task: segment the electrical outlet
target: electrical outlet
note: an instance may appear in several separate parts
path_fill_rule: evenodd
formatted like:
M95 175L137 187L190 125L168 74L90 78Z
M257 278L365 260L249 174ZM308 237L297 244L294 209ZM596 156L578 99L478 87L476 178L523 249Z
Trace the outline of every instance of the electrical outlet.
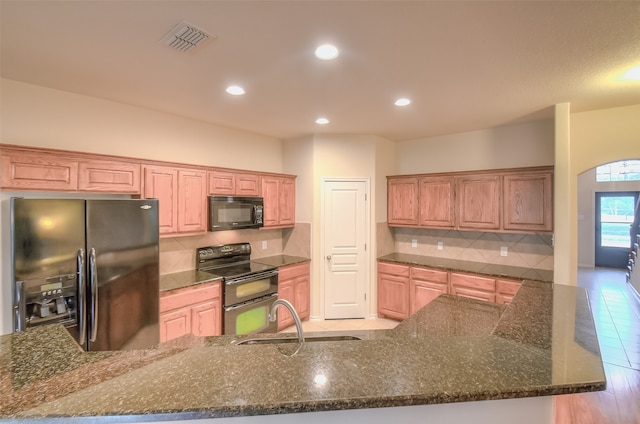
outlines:
M263 251L265 249L267 249L267 241L262 241L262 247Z
M443 243L444 242L440 241L438 242L437 243L437 249L439 250L443 250Z
M416 239L412 239L411 244L412 247L415 248L417 247L417 241Z
M500 256L506 257L507 255L508 257L508 247L504 246L503 245L500 249Z

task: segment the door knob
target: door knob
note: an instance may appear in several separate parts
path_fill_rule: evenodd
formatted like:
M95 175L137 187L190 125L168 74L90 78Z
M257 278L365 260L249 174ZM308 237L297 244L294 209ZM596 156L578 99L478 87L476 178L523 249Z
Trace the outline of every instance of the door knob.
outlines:
M331 260L331 255L327 255L326 259L329 260Z

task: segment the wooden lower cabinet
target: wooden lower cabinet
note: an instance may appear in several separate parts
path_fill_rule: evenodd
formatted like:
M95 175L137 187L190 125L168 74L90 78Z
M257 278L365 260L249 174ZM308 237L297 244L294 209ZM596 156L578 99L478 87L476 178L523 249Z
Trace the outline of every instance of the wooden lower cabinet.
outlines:
M410 316L442 294L449 294L499 304L509 304L522 284L521 280L501 278L495 278L474 274L449 271L424 267L378 262L378 316L399 320L403 320Z
M308 320L310 316L310 262L287 266L279 268L278 285L278 295L279 299L285 299L292 303L301 321ZM291 326L295 323L292 315L284 308L280 307L277 312L278 316L278 331Z
M520 280L502 279L496 279L496 298L495 302L499 304L509 304L512 300L522 283Z
M458 273L452 272L450 275L450 282L451 294L489 302L495 302L496 298L496 286L495 279L493 278L463 273Z
M441 294L448 294L448 289L449 271L436 270L419 267L411 267L410 274L410 314L412 314L435 299Z
M222 334L222 316L221 287L219 282L207 283L162 293L160 299L160 342L164 342L190 333L196 336L217 336Z
M378 263L378 316L401 320L407 319L410 314L409 296L410 286L410 267L406 265L383 263Z

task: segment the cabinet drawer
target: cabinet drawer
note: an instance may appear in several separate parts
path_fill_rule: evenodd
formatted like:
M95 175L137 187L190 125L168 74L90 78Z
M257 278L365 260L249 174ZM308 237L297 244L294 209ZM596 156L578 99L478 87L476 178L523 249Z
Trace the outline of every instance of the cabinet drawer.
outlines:
M496 291L501 294L508 295L512 296L516 294L521 285L521 281L517 280L511 280L498 279L496 282Z
M410 268L406 265L393 264L382 262L378 262L378 273L389 274L399 276L404 276L408 277Z
M162 293L160 299L160 313L192 305L213 299L220 298L221 288L219 283L214 283L212 284L205 284L178 290Z
M411 267L411 278L426 281L442 283L446 284L448 281L448 271L444 271L425 268L415 267Z
M496 297L495 292L489 292L478 290L476 290L462 286L452 286L452 293L453 295L465 297L477 300L485 301L490 302L496 302Z
M301 276L310 274L310 265L307 261L306 263L292 265L279 268L278 271L279 275L278 276L279 281L289 280Z
M451 285L454 286L464 287L472 289L486 291L495 293L496 288L496 284L495 279L466 274L456 273L451 273Z

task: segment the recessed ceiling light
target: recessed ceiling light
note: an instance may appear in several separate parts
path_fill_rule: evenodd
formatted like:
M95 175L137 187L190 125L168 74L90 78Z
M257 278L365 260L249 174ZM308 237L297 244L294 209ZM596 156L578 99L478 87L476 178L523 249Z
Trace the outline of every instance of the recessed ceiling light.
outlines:
M238 96L246 94L243 88L239 86L235 85L230 85L232 86L227 87L226 92L232 95Z
M315 120L316 123L322 125L328 124L330 122L327 118L321 117Z
M315 51L316 57L323 60L330 60L334 59L338 57L339 53L338 49L334 46L330 44L319 45Z
M631 80L640 80L640 66L636 66L625 73L625 78Z
M412 102L407 98L400 98L396 100L394 104L397 106L406 106L410 104Z

